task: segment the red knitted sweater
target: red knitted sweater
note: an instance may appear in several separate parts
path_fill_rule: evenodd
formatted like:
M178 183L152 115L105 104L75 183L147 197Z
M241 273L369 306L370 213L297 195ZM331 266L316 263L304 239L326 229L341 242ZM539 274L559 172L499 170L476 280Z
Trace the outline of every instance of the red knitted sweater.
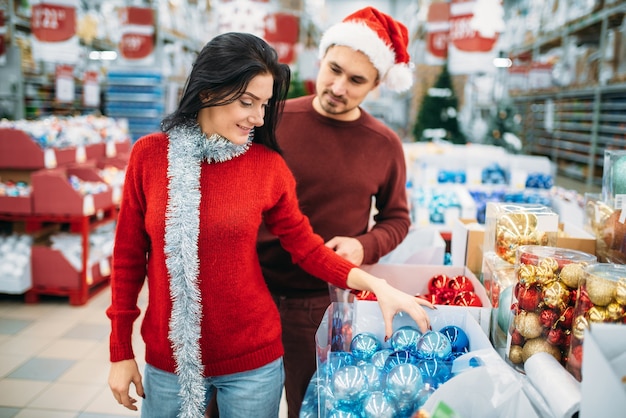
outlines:
M345 287L348 273L354 266L324 246L322 238L314 234L306 217L299 212L294 179L281 156L263 146L254 143L246 153L226 162L201 164L200 228L198 240L199 284L202 300L202 315L200 343L205 376L214 376L245 371L260 367L283 355L279 315L262 276L256 249L257 232L262 219L292 255L293 261L310 273L341 287ZM128 166L116 232L111 283L112 303L107 312L112 324L110 340L110 358L113 362L133 358L132 337L133 324L140 314L138 296L147 277L148 303L141 327L141 332L146 348L146 362L162 370L175 372L175 365L168 330L172 305L164 249L165 215L168 196L167 160L168 136L158 133L144 137L134 144Z

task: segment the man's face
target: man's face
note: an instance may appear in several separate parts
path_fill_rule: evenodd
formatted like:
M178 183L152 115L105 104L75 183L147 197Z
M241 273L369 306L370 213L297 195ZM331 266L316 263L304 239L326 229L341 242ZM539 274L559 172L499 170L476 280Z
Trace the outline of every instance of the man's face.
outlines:
M377 87L379 83L378 72L369 59L364 53L345 46L330 46L320 64L320 69L316 80L317 104L316 109L325 116L340 120L355 120L360 114L358 107L370 91Z

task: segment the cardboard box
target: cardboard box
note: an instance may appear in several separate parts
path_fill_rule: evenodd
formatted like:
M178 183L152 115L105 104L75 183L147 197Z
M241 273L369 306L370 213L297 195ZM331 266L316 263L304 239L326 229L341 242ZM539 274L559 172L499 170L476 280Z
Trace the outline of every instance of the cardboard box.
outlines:
M581 403L580 418L611 417L623 416L626 409L626 325L607 323L593 323L590 329L585 331L584 340L581 389L582 397Z
M596 237L586 231L580 227L578 227L569 222L564 222L559 224L559 233L557 236L557 240L556 247L581 251L589 254L596 255Z
M467 266L475 275L480 276L482 269L482 265L484 238L484 225L479 224L476 219L467 219L459 218L454 221L452 225L451 252L451 256L452 266L462 267Z
M511 369L494 350L482 329L468 310L457 309L451 306L443 306L434 311L428 311L433 330L437 330L447 325L455 325L464 330L468 337L470 345L470 353L460 357L453 364L454 376L436 389L425 402L424 409L431 412L440 400L450 405L459 413L471 411L473 416L520 416L535 418L539 416L534 410L533 405L526 389L532 390L525 381L522 375ZM332 303L327 310L316 334L318 376L313 382L320 389L330 384L326 366L330 353L337 351L331 349L339 341L349 348L352 337L363 332L369 332L375 335L380 341L384 341L384 325L380 308L376 302L368 301L357 301L353 303ZM415 322L407 315L400 314L395 317L393 324L395 330L402 326L410 325L415 326ZM324 399L325 390L315 390L312 394L318 394L318 417L327 417ZM464 368L462 364L468 364L471 359L476 359L481 366ZM493 393L499 393L497 397L493 398ZM383 347L389 346L384 342ZM501 391L504 386L507 390Z
M362 267L362 268L375 276L383 278L393 286L401 290L410 294L428 294L428 283L431 278L437 275L442 274L452 277L460 275L464 275L471 281L474 286L475 292L483 304L483 307L450 307L468 311L480 325L486 335L489 335L491 316L491 304L484 287L472 272L468 268L463 267L432 265L403 265L381 264L376 264Z
M440 265L444 265L444 256L446 244L437 228L430 226L425 227L412 227L407 236L394 250L380 259L378 263L387 264L417 264Z

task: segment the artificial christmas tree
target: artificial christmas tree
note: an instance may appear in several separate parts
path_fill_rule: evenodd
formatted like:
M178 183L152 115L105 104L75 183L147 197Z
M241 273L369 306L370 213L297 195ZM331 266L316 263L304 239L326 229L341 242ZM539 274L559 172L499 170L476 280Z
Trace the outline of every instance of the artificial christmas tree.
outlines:
M441 139L449 141L456 144L465 144L466 140L459 127L457 116L458 99L453 89L451 77L446 64L444 64L441 72L434 86L428 89L420 107L415 125L413 131L413 135L416 141L430 141L434 139Z

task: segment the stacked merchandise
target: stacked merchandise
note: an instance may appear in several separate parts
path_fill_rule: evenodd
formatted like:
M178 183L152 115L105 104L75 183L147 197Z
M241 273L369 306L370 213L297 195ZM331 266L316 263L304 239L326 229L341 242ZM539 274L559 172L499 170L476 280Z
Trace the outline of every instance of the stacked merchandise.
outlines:
M3 262L3 269L11 269L11 275L3 275L0 281L0 293L26 294L26 301L35 302L41 294L68 296L71 304L85 304L94 286L106 282L110 274L110 262L113 227L122 191L125 170L131 146L126 124L121 121L105 117L83 116L71 118L48 118L36 121L1 121L0 130L0 217L6 237L2 237L1 256L12 261L21 261L22 270L18 271ZM5 247L13 252L7 254ZM19 248L20 254L13 254Z

